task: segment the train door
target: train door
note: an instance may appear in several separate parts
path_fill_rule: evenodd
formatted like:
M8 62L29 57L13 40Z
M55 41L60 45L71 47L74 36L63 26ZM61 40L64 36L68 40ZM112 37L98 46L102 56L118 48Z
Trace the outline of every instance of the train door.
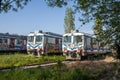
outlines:
M16 40L15 38L14 44L14 48L20 50L22 49L22 45L23 41L19 38L17 38Z
M13 49L14 49L15 43L15 38L10 38L10 43L9 47Z
M27 49L26 46L27 43L26 40L23 40L23 44L22 47L23 45L23 50L26 50Z
M55 47L54 45L55 49L54 47L55 51L55 52L59 52L59 38L55 38Z
M9 49L8 46L8 39L6 38L1 38L0 41L0 50L8 50Z
M45 52L47 52L49 48L48 37L43 38L45 39Z
M91 44L90 42L91 47L91 51L93 51L93 38L91 38Z
M91 38L90 37L86 37L86 40L87 44L86 45L88 54L89 53L91 53Z
M0 46L2 43L2 39L0 39Z
M59 38L59 51L62 52L62 38Z
M8 46L7 42L8 44L7 38L3 38L2 41L2 49L4 50L8 50Z
M99 49L99 44L97 40L95 39L97 38L93 38L92 41L93 52L96 53L98 53Z
M0 51L2 48L2 39L0 39Z

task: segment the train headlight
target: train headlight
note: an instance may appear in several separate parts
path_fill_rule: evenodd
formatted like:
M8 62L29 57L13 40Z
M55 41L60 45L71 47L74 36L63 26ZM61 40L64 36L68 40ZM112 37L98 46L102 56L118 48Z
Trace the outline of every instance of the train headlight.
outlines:
M64 51L67 51L67 49L68 48L64 47Z
M28 46L27 49L28 50L32 49Z
M38 50L41 50L43 48L40 46L39 45Z
M78 47L77 50L77 52L80 52L81 48L82 47Z

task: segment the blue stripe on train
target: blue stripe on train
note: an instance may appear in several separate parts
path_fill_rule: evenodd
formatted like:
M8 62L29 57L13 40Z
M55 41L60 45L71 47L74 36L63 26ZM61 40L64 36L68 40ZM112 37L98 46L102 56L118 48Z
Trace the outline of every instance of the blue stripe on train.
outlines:
M28 44L29 46L33 48L33 49L38 47L38 46L42 44L38 44L34 46L30 44Z
M85 50L98 50L98 48L85 48Z
M20 49L24 48L21 46L14 46L14 48Z
M109 48L99 48L101 49L97 48L85 48L85 50L109 50Z

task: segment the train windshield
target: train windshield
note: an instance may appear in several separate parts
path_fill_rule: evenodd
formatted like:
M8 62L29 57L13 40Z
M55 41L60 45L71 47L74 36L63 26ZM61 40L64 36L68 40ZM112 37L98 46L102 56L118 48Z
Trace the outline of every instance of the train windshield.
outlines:
M64 36L64 43L71 43L71 36Z
M76 35L75 37L74 35L74 40L73 41L75 45L81 44L82 42L82 36L78 35Z
M34 36L28 36L28 42L34 42Z
M42 36L36 36L36 43L41 43L42 41Z

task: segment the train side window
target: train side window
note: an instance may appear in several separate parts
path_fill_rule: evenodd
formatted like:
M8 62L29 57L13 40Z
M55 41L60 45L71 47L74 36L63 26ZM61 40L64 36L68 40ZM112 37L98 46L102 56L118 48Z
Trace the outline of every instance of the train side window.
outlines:
M17 44L21 44L22 42L22 40L17 40Z
M2 39L0 39L0 44L2 44Z
M55 44L59 44L59 38L56 38L55 43Z
M24 40L24 45L26 45L26 40Z
M8 42L6 38L5 40L4 38L3 43L7 44L7 42Z
M55 38L48 37L48 43L55 44Z
M62 44L62 39L59 39L59 43Z
M96 39L92 39L94 40L92 41L95 46L97 43Z

